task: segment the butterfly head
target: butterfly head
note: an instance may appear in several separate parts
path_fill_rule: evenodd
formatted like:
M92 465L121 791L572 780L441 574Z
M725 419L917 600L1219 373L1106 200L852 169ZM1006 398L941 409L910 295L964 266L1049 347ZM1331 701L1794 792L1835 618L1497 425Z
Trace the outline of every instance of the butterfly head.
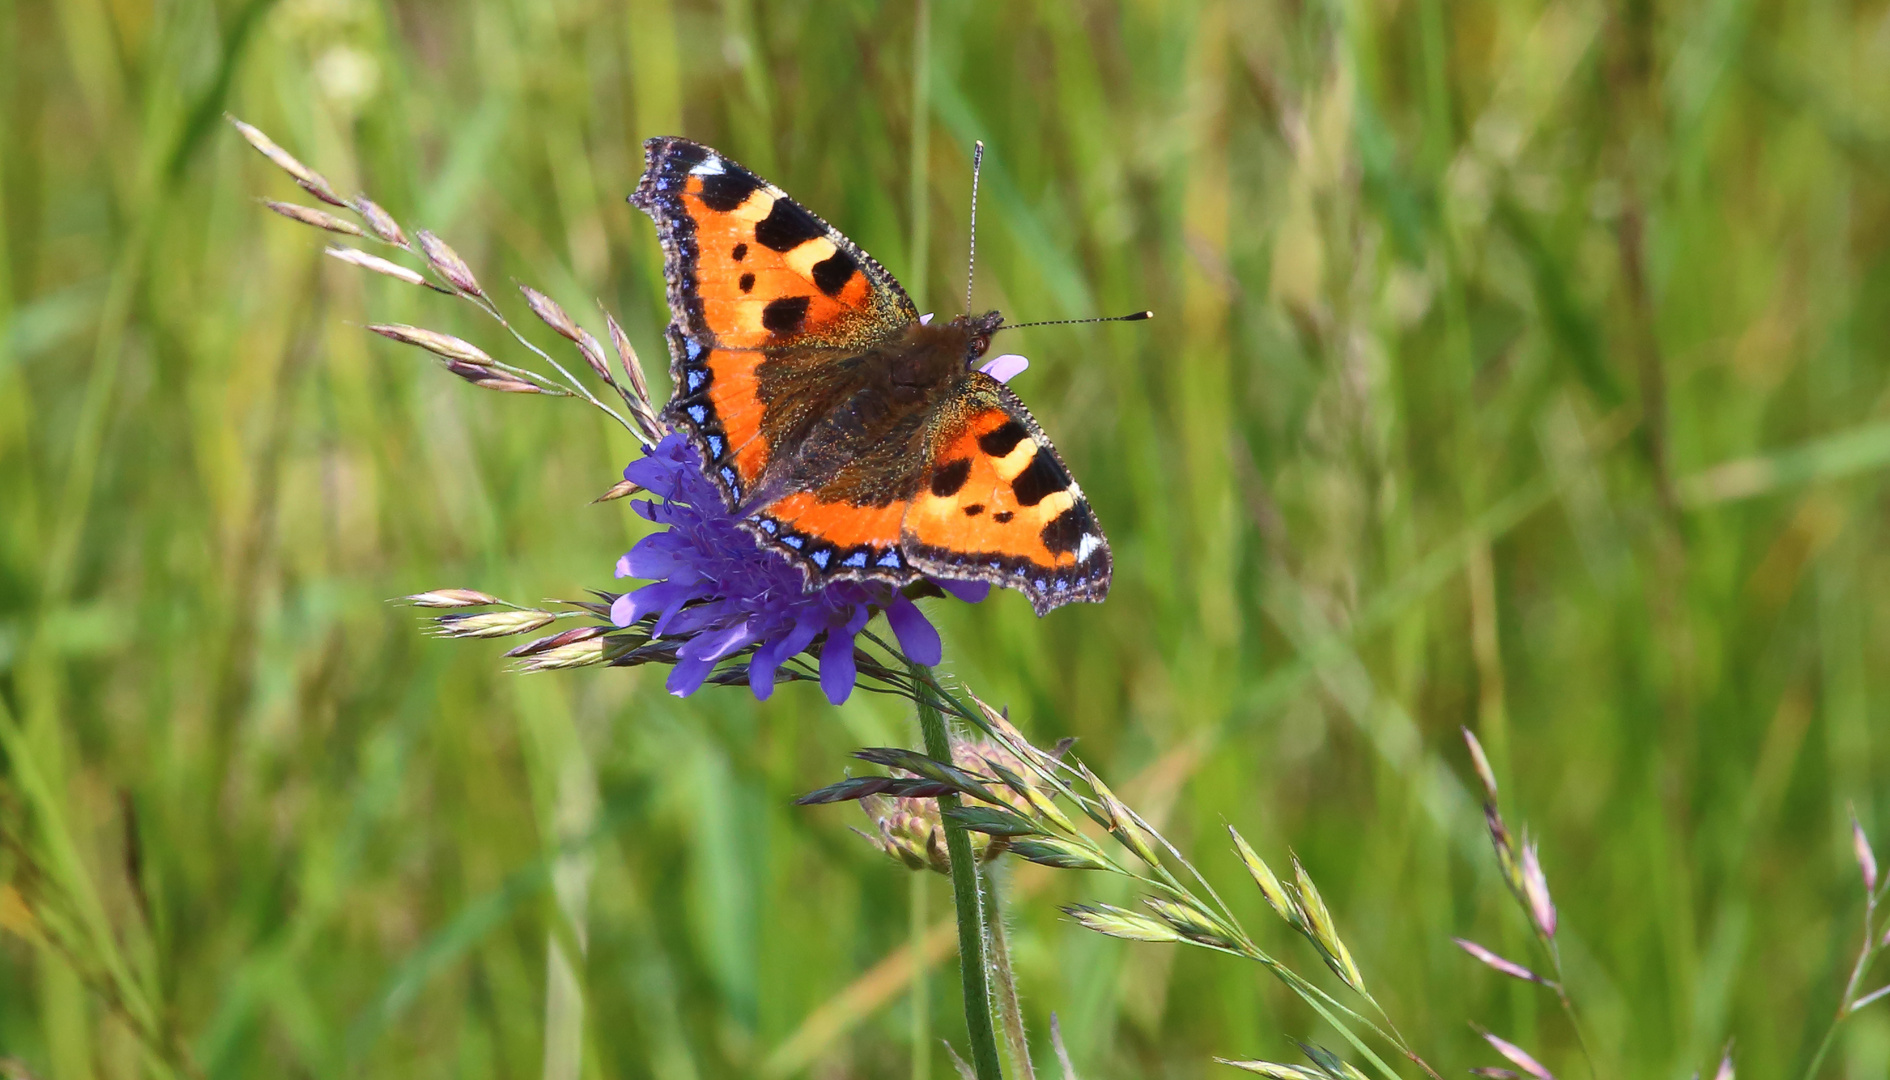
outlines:
M990 348L992 336L1003 326L1003 317L998 311L990 311L982 314L959 316L952 319L947 325L955 331L964 335L965 341L964 365L966 370L974 368Z

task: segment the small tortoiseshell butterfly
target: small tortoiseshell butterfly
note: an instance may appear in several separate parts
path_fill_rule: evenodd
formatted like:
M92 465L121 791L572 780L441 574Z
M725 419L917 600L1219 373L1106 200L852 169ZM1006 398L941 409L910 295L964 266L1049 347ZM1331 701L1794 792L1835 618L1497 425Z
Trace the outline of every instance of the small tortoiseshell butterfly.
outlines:
M775 187L708 147L679 138L653 138L646 143L646 170L630 201L655 220L665 257L673 395L664 418L687 433L730 509L744 516L743 526L802 569L811 588L846 578L908 584L923 575L984 581L1021 590L1039 616L1068 601L1101 601L1111 580L1111 552L1083 493L1031 414L1003 382L977 369L1003 319L997 312L926 322L893 276L852 242Z

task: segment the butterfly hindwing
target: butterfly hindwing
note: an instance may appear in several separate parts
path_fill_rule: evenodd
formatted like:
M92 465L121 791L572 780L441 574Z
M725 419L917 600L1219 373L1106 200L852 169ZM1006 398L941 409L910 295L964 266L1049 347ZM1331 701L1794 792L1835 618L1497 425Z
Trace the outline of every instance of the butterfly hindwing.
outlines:
M963 390L940 405L928 431L924 482L914 496L902 527L902 544L909 559L920 569L940 577L979 580L1022 590L1040 615L1067 601L1102 599L1113 573L1111 553L1087 500L1047 437L1020 400L999 381L976 371L965 378Z

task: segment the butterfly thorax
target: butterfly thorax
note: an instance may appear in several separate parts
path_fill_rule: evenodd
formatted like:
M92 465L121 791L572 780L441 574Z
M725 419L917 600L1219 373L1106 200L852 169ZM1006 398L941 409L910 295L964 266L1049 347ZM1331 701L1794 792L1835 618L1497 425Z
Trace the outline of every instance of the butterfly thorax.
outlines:
M867 505L884 505L910 496L918 480L911 464L924 458L922 441L935 410L960 392L958 386L985 353L1002 316L993 312L927 324L913 321L885 341L822 368L822 376L792 378L787 373L803 368L802 357L786 356L761 368L760 398L780 401L779 416L796 420L777 431L772 455L762 486L772 498L796 490L824 489L828 498L846 498ZM785 398L798 390L803 400L791 404Z

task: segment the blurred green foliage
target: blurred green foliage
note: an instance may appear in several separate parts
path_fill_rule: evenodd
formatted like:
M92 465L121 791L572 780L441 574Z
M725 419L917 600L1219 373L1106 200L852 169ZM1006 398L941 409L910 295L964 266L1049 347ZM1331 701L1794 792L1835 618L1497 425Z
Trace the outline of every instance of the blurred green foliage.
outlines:
M843 992L908 941L910 877L849 833L856 811L790 807L863 744L915 743L910 714L862 694L838 711L798 684L759 706L738 690L668 699L655 672L508 676L493 646L432 641L387 597L453 585L529 600L600 587L641 524L621 503L590 506L636 448L580 404L478 392L358 325L403 320L505 345L451 301L321 259L322 238L255 205L299 193L218 120L229 108L332 178L456 244L490 285L528 280L594 326L590 297L616 309L650 362L665 318L654 230L625 204L650 134L706 140L785 187L889 265L931 310L957 308L971 141L988 141L977 300L1026 320L1156 309L1155 323L1021 331L1033 367L1018 384L1087 489L1118 553L1111 599L1034 619L1020 596L938 608L950 671L1045 742L1073 734L1085 759L1191 851L1276 951L1319 967L1244 883L1219 824L1308 863L1380 1000L1447 1071L1495 1063L1472 1019L1581 1076L1571 1034L1544 994L1486 971L1448 944L1459 933L1526 960L1527 934L1494 875L1456 727L1481 733L1517 818L1534 827L1560 908L1570 980L1614 1077L1685 1076L1735 1037L1742 1075L1794 1076L1825 1027L1854 949L1861 903L1845 808L1890 842L1890 536L1883 468L1890 456L1890 7L1833 0L931 1L925 65L914 5L782 1L0 0L0 713L11 730L1 807L70 883L92 959L60 955L15 911L0 944L0 1049L48 1079L165 1075L133 1031L171 1031L207 1076L893 1076L909 1071L912 999L896 970ZM1035 1036L1055 1010L1083 1077L1214 1076L1210 1055L1294 1059L1287 1035L1332 1036L1251 964L1083 932L1055 904L1126 897L1101 876L1015 873L1012 944ZM1850 1020L1828 1074L1880 1077L1890 1065L1890 1010ZM933 1076L962 1028L948 959L928 976ZM949 914L944 879L925 878L932 922ZM0 881L26 882L19 852L0 855Z

